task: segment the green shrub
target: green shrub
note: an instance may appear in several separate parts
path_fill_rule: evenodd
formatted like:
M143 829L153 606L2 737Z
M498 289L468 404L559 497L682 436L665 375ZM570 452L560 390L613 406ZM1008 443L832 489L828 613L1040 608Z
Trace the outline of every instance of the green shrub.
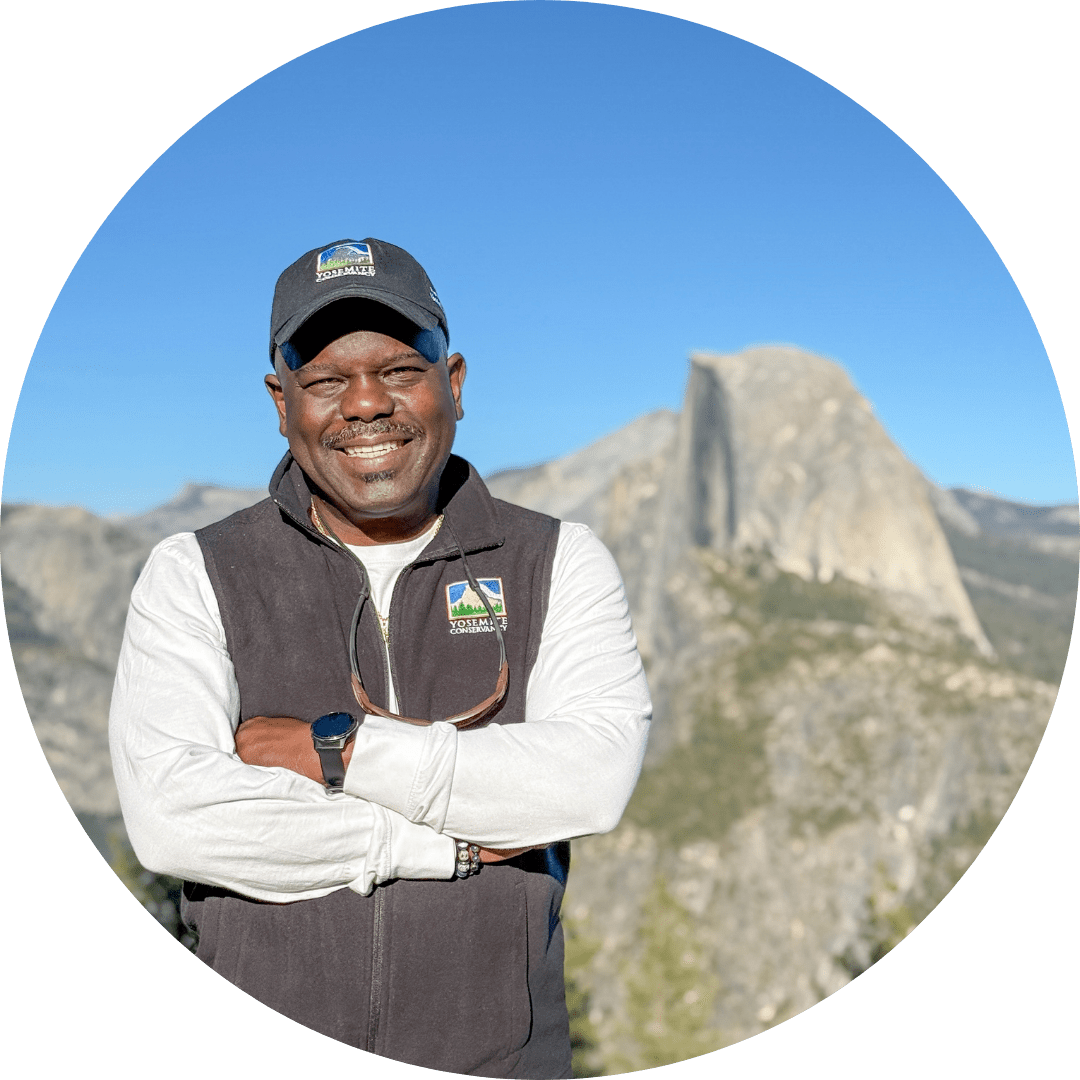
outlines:
M865 590L853 583L838 577L827 583L805 580L793 574L781 572L763 587L759 601L759 610L765 619L827 620L855 624L869 624L873 611L873 605Z
M758 713L739 723L726 718L715 710L699 713L695 719L692 744L674 747L658 764L644 770L625 814L627 819L654 832L675 846L700 838L720 840L737 820L768 797L765 734L770 718Z
M693 917L671 896L663 880L658 877L643 908L640 934L641 952L635 963L628 965L625 981L627 1000L624 1052L609 1064L616 1072L651 1068L699 1056L726 1045L721 1033L712 1026L712 1014L720 985L695 930Z

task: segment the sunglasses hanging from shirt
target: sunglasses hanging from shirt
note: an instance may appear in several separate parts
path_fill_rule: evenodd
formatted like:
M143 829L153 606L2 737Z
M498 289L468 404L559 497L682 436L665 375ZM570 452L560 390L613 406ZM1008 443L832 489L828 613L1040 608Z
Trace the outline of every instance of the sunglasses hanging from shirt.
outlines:
M448 722L462 729L480 724L492 718L501 707L508 689L509 671L504 639L501 627L488 597L478 583L469 566L462 545L450 525L443 521L460 553L464 570L471 587L482 601L491 620L499 648L499 671L494 692L472 709L444 718ZM354 697L365 713L418 726L428 726L436 721L409 717L386 710L374 704L367 695L360 675L356 645L358 628L364 603L369 597L366 589L358 601L351 620L348 643ZM313 495L311 505L311 520L319 532L345 550L355 561L363 574L363 562L343 543L326 523L319 511L316 499Z

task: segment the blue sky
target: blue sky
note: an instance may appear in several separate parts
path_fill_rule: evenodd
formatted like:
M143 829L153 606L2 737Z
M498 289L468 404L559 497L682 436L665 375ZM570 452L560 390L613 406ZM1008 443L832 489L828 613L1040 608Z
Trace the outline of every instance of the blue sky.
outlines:
M574 450L655 407L679 408L691 350L735 351L756 343L793 343L841 362L901 447L932 479L1034 502L1075 501L1076 479L1063 411L1049 363L1022 300L988 241L943 183L891 132L835 89L768 52L704 27L651 13L587 4L515 3L448 9L372 28L301 57L233 97L182 138L137 182L100 229L67 282L42 336L23 389L10 441L4 500L81 504L102 513L137 512L164 501L186 480L262 487L284 449L263 384L271 293L276 275L305 249L340 238L375 236L405 246L426 266L447 308L453 345L470 360L458 449L483 472L540 461Z

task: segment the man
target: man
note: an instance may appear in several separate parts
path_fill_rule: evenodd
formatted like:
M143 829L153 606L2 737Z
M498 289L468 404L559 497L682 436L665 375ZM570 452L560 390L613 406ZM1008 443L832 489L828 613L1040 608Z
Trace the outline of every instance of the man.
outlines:
M206 529L169 538L154 549L134 590L109 721L116 777L131 842L145 867L185 879L184 917L199 936L198 955L236 985L300 1023L350 1044L414 1064L472 1075L551 1078L571 1074L559 911L569 858L567 838L613 829L636 782L648 726L649 700L617 568L591 532L493 499L469 464L450 454L462 400L466 360L449 352L446 315L426 273L405 251L372 238L310 250L279 277L272 310L269 387L289 449L270 482L270 498Z

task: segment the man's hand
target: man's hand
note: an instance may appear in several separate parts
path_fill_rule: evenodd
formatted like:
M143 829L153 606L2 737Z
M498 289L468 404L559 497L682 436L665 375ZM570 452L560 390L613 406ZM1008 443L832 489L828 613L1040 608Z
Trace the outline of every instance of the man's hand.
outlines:
M529 847L514 849L489 849L481 847L480 852L480 859L481 863L491 863L504 861L515 857L523 853L533 849Z
M282 767L303 775L321 784L323 779L320 759L314 748L310 723L290 717L252 717L240 724L235 736L237 754L246 764L270 767ZM351 738L341 753L347 769L353 748Z

